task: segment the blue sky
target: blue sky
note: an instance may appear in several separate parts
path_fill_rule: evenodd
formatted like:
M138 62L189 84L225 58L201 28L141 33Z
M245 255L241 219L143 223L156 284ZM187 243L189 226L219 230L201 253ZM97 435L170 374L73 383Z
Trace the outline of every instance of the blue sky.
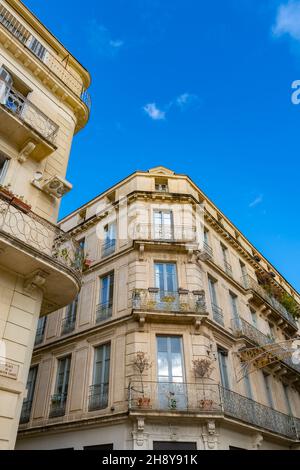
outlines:
M75 137L67 177L75 187L63 200L61 210L63 216L137 169L145 170L157 165L164 165L180 173L187 173L270 261L300 291L300 254L299 231L300 175L299 146L300 107L291 103L291 83L300 78L300 1L252 0L203 1L195 0L90 0L87 5L78 0L53 0L45 2L38 0L24 1L86 67L92 75L92 114L88 126Z

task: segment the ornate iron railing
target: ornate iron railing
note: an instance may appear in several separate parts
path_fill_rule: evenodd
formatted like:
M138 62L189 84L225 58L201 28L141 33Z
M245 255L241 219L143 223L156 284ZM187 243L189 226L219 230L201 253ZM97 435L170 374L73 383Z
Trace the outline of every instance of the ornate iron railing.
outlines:
M51 402L50 407L49 418L59 417L64 416L66 411L67 393L63 393L59 394L55 394L51 396Z
M23 402L20 419L20 424L24 424L29 422L31 413L32 405L32 400L24 400Z
M70 234L63 232L60 228L40 217L31 211L25 213L20 209L4 198L0 190L0 231L18 240L27 246L41 253L47 257L68 268L80 279L82 270L82 250L79 244Z
M284 414L269 407L261 404L255 401L230 390L220 387L224 411L224 415L237 419L263 429L266 429L275 433L283 435L292 439L297 439L298 437L295 424L295 420L292 416Z
M116 240L114 239L110 239L112 240L107 240L103 243L102 247L102 251L101 254L102 258L106 257L114 253L116 248Z
M79 78L68 65L66 58L60 60L47 49L44 48L39 42L23 24L0 3L0 24L13 36L29 51L44 64L50 72L51 72L65 84L71 91L77 95L90 111L91 101L88 91L84 88L82 83ZM37 44L39 47L33 46ZM41 48L43 52L41 55Z
M70 314L63 318L62 323L61 334L67 334L73 331L74 331L75 327L76 320L76 316L73 315L75 314Z
M164 291L154 288L147 289L138 289L134 290L132 300L132 308L135 310L168 312L194 312L206 314L207 312L204 293L201 291L192 293L188 291L183 292L179 291L172 292L168 291Z
M212 259L213 257L213 250L209 244L204 241L202 246L199 250L199 256L202 261L206 261Z
M138 240L146 240L174 242L196 242L197 238L196 227L192 226L184 225L177 225L155 224L148 224L137 224L134 229L133 239Z
M200 383L142 381L134 380L129 383L128 392L129 411L154 412L158 411L171 413L180 412L189 412L198 414L209 415L214 413L222 415L238 420L256 427L282 435L291 439L298 440L300 436L300 419L277 411L270 407L266 406L212 382L208 379L202 379Z
M89 387L89 403L88 407L89 411L92 411L101 409L105 409L108 405L108 400L109 384L107 383L100 383L102 384L93 385Z
M53 144L54 144L58 133L59 126L55 123L47 116L35 105L32 102L17 91L12 88L8 91L3 104L8 110L19 118L23 122L28 125L36 131L45 139Z
M291 357L292 355L291 343L294 341L293 339L289 340L285 347L283 341L282 345L276 344L274 338L266 335L260 331L255 327L242 318L241 317L232 321L232 329L235 335L239 337L244 336L257 345L262 346L274 344L274 349L269 349L270 354L274 354L274 357L278 357L278 361L282 362L298 373L300 373L300 365L293 362Z
M224 260L224 268L225 272L230 276L233 277L233 273L231 264Z
M241 277L241 283L245 289L254 291L257 294L271 306L277 313L291 324L296 328L298 328L297 324L295 320L292 316L281 303L265 290L264 287L259 284L255 279L248 275Z
M107 320L107 319L112 317L112 310L113 304L111 300L110 302L102 303L97 305L96 310L96 323L98 323Z
M223 326L224 326L224 317L223 310L218 306L213 303L211 304L212 308L213 318L215 321Z
M173 412L189 412L209 414L211 413L222 412L220 393L219 388L217 384L207 382L199 383L170 382L132 381L129 385L128 391L129 395L129 410L135 411L139 410L143 411L147 410Z

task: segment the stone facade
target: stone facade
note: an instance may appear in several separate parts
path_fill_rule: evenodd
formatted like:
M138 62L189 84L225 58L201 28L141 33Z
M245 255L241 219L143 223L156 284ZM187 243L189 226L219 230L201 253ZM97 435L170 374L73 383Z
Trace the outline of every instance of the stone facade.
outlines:
M23 400L26 396L26 384L39 316L48 314L66 305L74 299L81 287L81 272L76 264L77 242L56 227L60 198L71 186L65 179L70 150L74 133L80 130L88 121L89 111L82 93L89 84L89 74L67 51L59 42L19 0L0 0L0 7L0 449L10 449L14 447ZM68 66L62 61L69 55Z
M227 449L231 448L258 449L290 449L299 446L300 401L299 390L300 368L291 359L291 341L298 335L298 324L279 300L290 295L299 306L299 295L189 178L162 167L135 173L68 216L61 222L61 228L73 234L85 249L83 287L76 302L48 316L42 340L35 348L31 367L36 376L29 406L21 421L16 449L101 448L130 449ZM248 365L249 374L245 374L245 360L256 349L257 356L265 351L268 361Z

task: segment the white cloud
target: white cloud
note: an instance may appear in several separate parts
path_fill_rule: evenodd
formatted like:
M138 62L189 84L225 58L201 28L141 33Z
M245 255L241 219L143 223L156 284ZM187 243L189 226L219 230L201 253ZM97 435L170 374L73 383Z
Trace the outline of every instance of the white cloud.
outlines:
M164 120L166 115L166 113L158 108L156 105L156 103L149 103L145 105L143 109L151 119L156 120Z
M249 205L249 208L253 208L255 207L263 202L263 195L260 195L254 199Z
M100 55L111 57L115 56L118 52L124 45L124 41L120 39L115 39L107 28L96 20L93 19L88 22L87 26L88 38L90 44L97 52Z
M295 40L300 41L300 0L289 0L287 4L282 4L278 7L276 20L275 24L272 29L273 34L278 37L286 34Z
M198 96L194 94L192 94L185 92L177 97L174 103L182 109L191 104L194 103L199 100Z

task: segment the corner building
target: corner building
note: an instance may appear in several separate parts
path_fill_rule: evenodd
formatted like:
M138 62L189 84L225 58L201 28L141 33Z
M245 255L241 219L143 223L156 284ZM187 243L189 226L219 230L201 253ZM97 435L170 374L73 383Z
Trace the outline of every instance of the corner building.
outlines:
M291 313L298 310L300 301L298 293L188 177L162 167L136 172L68 216L61 223L61 229L76 238L85 251L83 288L75 301L48 316L42 332L37 338L30 372L27 399L24 403L17 443L17 449L233 449L293 449L299 447L300 419L300 366L296 365L287 347L299 333L299 325ZM256 349L262 353L267 350L268 361L245 366L245 358ZM277 348L272 361L272 347Z
M75 239L56 226L60 198L73 187L65 178L73 136L88 122L90 104L87 89L90 82L90 75L80 64L20 0L0 0L0 7L0 449L13 449L15 442L22 405L27 393L26 386L37 327L40 318L67 305L77 296L81 286L81 267L78 258L80 250Z

